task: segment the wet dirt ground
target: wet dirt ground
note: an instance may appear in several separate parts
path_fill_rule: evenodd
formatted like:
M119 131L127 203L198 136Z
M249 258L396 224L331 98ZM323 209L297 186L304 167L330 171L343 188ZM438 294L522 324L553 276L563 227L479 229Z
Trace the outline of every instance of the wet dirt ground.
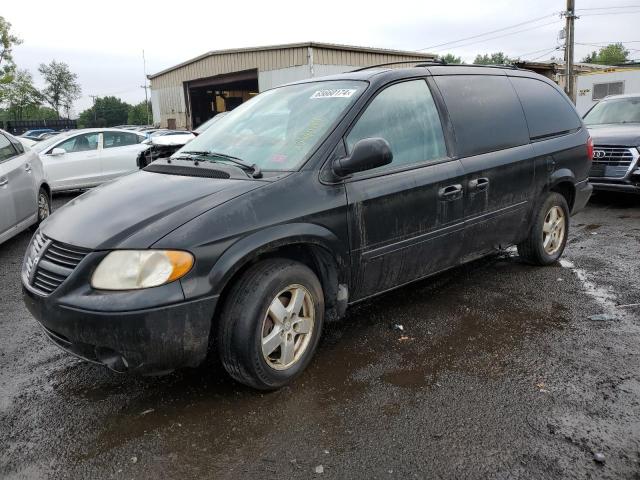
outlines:
M640 306L624 306L640 302L640 198L597 194L583 213L573 217L570 239L562 264L544 268L527 267L511 252L470 264L353 307L344 321L328 324L313 364L294 385L273 393L258 393L230 382L215 361L158 379L123 376L73 358L47 342L22 304L19 277L20 265L30 234L24 233L0 247L0 477L7 478L362 478L463 478L467 479L640 478ZM604 463L594 462L594 453L604 454ZM390 329L392 324L402 324L404 331ZM70 199L58 196L57 206Z

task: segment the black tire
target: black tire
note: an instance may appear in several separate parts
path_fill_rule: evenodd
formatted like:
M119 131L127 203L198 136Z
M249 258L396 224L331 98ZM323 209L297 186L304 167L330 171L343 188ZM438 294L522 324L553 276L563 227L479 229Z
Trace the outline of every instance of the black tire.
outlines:
M315 352L321 335L324 316L324 298L321 284L313 271L301 263L285 259L269 259L250 267L231 288L218 319L218 325L216 337L217 347L223 366L232 378L241 383L260 390L271 390L279 388L291 382L307 367ZM310 298L313 303L306 303L304 309L313 310L315 318L304 348L300 348L300 355L290 367L277 370L272 365L272 361L263 355L262 342L266 324L271 321L267 316L267 312L273 300L286 288L297 285L304 287L305 299ZM292 330L287 330L293 332L295 342L304 338Z
M32 226L32 230L36 230L43 221L50 215L52 211L51 202L51 197L45 188L40 188L37 199L37 222Z
M569 232L569 209L565 197L558 193L550 192L534 214L532 225L527 239L517 245L518 253L521 258L530 264L543 266L552 264L558 261L562 254L566 245ZM560 208L564 214L563 221L564 227L563 236L557 243L557 249L552 252L548 252L544 247L544 235L543 228L548 215L554 207Z

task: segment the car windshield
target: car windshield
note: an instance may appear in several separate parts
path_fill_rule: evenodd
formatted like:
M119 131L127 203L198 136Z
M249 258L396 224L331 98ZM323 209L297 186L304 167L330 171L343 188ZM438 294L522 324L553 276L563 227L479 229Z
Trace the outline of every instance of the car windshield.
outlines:
M229 112L220 112L218 114L206 121L194 130L194 132L198 134L202 134L205 131L211 126L215 123L222 119Z
M640 96L633 98L622 98L618 99L604 100L597 104L585 115L584 119L585 125L613 124L636 123L640 123Z
M216 122L174 155L191 151L203 152L210 151L239 158L250 164L254 164L264 170L274 170L285 171L298 169L309 155L346 110L359 97L366 87L366 82L358 81L323 81L286 86L267 91L246 102L227 114L223 120Z
M51 137L45 139L32 146L31 149L39 153L43 152L56 143L61 140L73 134L78 133L77 131L70 131L68 132L62 132Z

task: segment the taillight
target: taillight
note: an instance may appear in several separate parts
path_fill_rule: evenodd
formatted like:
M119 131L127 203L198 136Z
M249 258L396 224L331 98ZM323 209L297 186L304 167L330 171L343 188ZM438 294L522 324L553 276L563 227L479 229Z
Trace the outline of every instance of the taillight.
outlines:
M592 161L593 160L594 152L594 148L593 141L591 137L589 137L586 144L587 148L587 154L589 161Z

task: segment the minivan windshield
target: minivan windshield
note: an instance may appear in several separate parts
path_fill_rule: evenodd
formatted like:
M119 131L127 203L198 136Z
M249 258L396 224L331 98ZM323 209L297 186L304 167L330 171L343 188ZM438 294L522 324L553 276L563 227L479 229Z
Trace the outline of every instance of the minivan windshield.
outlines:
M285 171L298 169L309 155L343 114L365 90L367 83L362 81L322 81L286 86L267 91L240 105L174 154L176 156L190 152L215 152L240 159L249 164L254 164L264 170L276 170ZM224 161L218 155L214 161Z
M636 123L640 123L640 97L633 97L631 98L624 98L604 100L597 104L585 115L584 119L585 125L615 124Z

